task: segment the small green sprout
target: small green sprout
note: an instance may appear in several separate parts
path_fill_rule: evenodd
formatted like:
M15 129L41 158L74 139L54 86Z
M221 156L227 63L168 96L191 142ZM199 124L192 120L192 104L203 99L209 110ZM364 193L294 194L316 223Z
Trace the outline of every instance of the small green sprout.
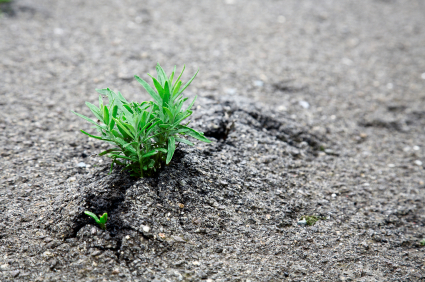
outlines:
M424 239L420 241L420 245L423 246L425 246L425 239Z
M101 229L106 230L106 224L108 216L107 213L104 213L99 219L94 213L87 211L84 212L84 213L89 216L93 218L100 227Z
M312 226L319 220L323 220L327 218L323 217L313 216L315 215L311 216L303 216L302 215L301 220L305 219L308 226Z

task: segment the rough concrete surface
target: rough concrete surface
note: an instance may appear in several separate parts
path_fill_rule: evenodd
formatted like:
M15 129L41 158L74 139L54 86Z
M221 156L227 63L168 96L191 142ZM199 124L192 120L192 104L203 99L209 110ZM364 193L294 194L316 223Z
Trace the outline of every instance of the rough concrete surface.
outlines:
M425 235L424 175L425 151L425 2L421 0L303 0L144 1L128 0L91 1L16 0L0 5L0 218L0 281L420 281L425 279L424 248L419 244ZM94 102L99 98L93 89L109 87L121 91L128 100L142 101L150 98L132 76L136 74L146 79L154 70L157 61L168 71L186 64L185 81L199 68L199 74L185 94L198 97L191 124L215 142L191 147L180 145L172 162L153 178L135 179L117 169L108 175L109 159L95 155L108 146L79 133L79 129L92 131L89 125L69 111L90 115L84 101ZM110 214L106 231L101 230L92 219L82 213L86 210ZM304 216L315 216L318 220L313 226L305 225Z

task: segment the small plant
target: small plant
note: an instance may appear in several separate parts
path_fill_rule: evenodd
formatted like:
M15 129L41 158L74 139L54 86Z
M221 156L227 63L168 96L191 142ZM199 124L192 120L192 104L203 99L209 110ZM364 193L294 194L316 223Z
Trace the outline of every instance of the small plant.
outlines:
M420 245L423 246L425 246L425 239L424 239L420 241Z
M302 215L301 220L305 220L307 225L309 226L313 226L318 220L323 220L327 218L323 217L313 216L315 215L311 216L303 216Z
M114 92L108 88L95 90L101 94L99 98L99 107L87 102L86 104L98 120L97 122L80 114L74 112L75 114L93 124L101 136L92 135L82 130L81 132L93 138L105 141L116 146L100 153L99 156L106 155L112 159L111 172L114 164L120 165L132 171L133 176L141 177L150 176L164 164L169 164L175 152L176 144L180 142L193 146L192 142L182 137L190 136L201 141L209 143L211 142L200 132L188 127L188 123L183 123L192 113L191 109L197 97L195 97L186 110L182 110L183 104L188 98L183 98L183 92L196 77L197 73L183 86L180 79L184 71L185 67L175 81L176 67L168 78L161 66L157 64L157 78L147 74L152 78L156 91L144 80L137 76L134 77L146 90L154 100L140 103L134 102L129 103L120 92ZM109 104L103 104L102 94L108 98Z
M91 212L87 211L84 212L84 213L89 216L93 218L100 227L102 230L106 230L106 224L108 216L107 213L104 213L99 219L97 215Z

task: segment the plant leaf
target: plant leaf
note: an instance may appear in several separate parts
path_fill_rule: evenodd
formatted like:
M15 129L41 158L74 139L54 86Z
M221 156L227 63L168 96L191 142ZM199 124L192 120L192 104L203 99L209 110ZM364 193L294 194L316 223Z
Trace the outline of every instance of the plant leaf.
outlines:
M190 110L194 104L195 101L197 97L196 95L195 97L191 103L188 107L186 111L190 111Z
M166 81L167 81L167 77L164 70L162 68L158 62L156 67L157 75L158 79L162 86L163 86Z
M173 156L175 149L175 138L172 136L168 138L168 149L166 161L166 164L169 164Z
M107 107L108 106L104 106L103 111L103 120L106 125L109 125L109 111Z
M111 155L112 157L126 159L136 162L138 161L137 159L128 157L123 155L118 155L115 154Z
M129 137L133 137L133 135L128 130L119 120L114 118L115 121L119 129L122 129L119 131L123 130Z
M184 86L178 93L176 96L179 96L191 83L198 73L200 71L198 70L195 74Z
M155 87L160 97L163 99L164 94L164 90L161 84L156 78L149 74L148 74L152 79Z
M96 117L99 120L103 120L103 117L101 112L99 108L98 108L94 105L88 102L84 103L89 107L92 112Z
M184 133L199 140L207 143L211 143L212 142L208 139L202 134L198 132L191 128L185 126L181 126L186 129L188 130Z
M182 70L176 81L174 86L173 87L174 89L177 83L178 85L179 81L181 85L181 83L180 79L185 69L185 65L184 65Z
M141 84L150 95L156 102L158 105L162 105L162 100L160 96L156 93L148 83L136 75L135 76L136 80Z
M157 149L155 149L143 155L142 158L146 158L156 154L158 153Z
M89 122L95 125L96 127L106 130L106 127L98 124L96 122L89 118L85 116L80 114L73 111L72 111L73 113Z
M183 138L179 138L177 137L175 138L176 142L181 142L191 146L194 146L194 144L188 140Z
M99 218L99 222L102 224L106 224L108 218L108 214L106 213L105 213Z
M112 140L105 139L99 136L92 135L88 133L83 130L80 130L81 132L89 136L90 137L100 140L106 141L110 141Z
M121 151L121 148L113 148L106 150L98 154L100 156L101 156L114 152Z
M96 222L97 223L99 223L99 219L97 215L91 212L87 211L84 212L84 213L89 216L93 218Z

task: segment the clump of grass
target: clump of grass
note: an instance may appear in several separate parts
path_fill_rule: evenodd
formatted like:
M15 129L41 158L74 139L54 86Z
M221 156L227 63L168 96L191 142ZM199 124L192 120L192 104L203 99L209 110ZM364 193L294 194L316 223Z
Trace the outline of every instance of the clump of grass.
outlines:
M311 216L303 216L302 215L301 220L305 219L306 220L306 224L309 226L313 226L317 221L327 219L324 217L313 216L315 215Z
M423 246L425 246L425 239L424 239L420 241L420 245Z
M111 172L114 165L119 165L131 171L133 176L140 177L150 176L165 164L170 164L176 148L176 143L183 143L194 146L192 142L183 137L191 137L207 143L211 142L203 134L187 126L189 122L183 123L192 113L191 109L196 99L196 96L184 111L183 104L188 98L183 97L183 92L196 77L197 73L183 86L180 79L184 71L185 67L174 82L176 67L168 78L161 66L157 64L156 70L158 74L156 78L151 75L155 89L150 86L146 81L137 76L134 77L145 89L153 99L153 101L135 102L128 102L120 92L115 92L109 89L95 89L99 94L99 108L88 102L85 102L97 119L97 122L78 113L74 113L94 125L100 135L93 135L82 130L81 132L93 138L107 142L115 146L99 154L100 156L105 155L112 159ZM108 98L108 104L103 103L102 94Z

